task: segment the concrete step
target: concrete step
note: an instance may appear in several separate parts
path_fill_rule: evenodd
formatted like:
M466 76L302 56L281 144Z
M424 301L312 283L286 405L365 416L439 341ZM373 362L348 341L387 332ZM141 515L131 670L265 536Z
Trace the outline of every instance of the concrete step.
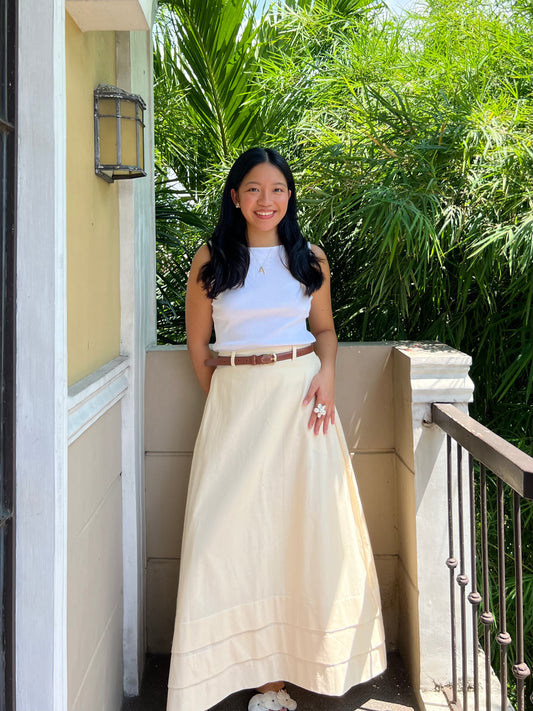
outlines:
M290 694L298 703L298 711L355 711L360 709L364 711L418 711L414 693L409 683L405 669L399 655L395 653L388 655L388 667L385 673L368 682L354 687L342 697L334 697L315 694L287 683L287 688ZM148 655L140 697L124 699L122 711L165 711L166 705L168 669L170 660L169 656ZM248 702L255 691L243 690L228 697L211 709L211 711L247 711ZM204 711L190 709L189 711Z

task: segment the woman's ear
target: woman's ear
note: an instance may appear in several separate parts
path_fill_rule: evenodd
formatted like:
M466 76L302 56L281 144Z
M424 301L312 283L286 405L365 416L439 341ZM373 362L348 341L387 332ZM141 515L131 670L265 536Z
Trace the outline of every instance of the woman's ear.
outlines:
M236 207L240 206L239 205L238 194L236 190L235 189L231 189L230 193L231 195L231 197Z

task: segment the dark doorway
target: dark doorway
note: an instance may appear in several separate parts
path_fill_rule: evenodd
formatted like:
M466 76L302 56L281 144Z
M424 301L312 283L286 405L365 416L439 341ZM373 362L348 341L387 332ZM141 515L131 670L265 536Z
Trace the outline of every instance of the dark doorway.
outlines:
M0 237L0 588L1 596L0 659L0 711L11 711L14 707L14 596L13 592L14 576L14 515L13 511L14 493L15 447L14 408L15 390L15 250L16 156L16 72L17 0L0 0Z

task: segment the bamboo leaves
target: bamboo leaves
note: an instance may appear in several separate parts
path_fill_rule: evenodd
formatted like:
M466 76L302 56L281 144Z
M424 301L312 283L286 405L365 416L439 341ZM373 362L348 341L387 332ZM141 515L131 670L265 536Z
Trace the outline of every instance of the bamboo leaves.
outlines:
M397 19L378 14L378 3L365 0L295 0L273 3L262 19L245 0L171 0L164 11L155 57L156 77L169 95L161 94L161 152L169 157L163 172L182 202L174 207L183 244L197 244L214 220L221 181L232 155L255 142L277 146L289 158L297 176L301 222L311 240L323 243L331 264L335 319L343 340L413 338L439 339L473 354L479 413L488 425L497 417L497 398L510 404L531 437L533 417L529 409L514 407L532 395L533 359L531 302L533 263L533 94L529 77L533 76L533 53L530 40L530 13L502 0L503 12L475 0L447 2L429 0L426 14Z

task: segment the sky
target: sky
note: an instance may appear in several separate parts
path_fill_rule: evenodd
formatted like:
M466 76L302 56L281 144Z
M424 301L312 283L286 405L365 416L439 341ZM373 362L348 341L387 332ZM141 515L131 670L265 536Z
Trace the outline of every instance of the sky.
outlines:
M412 8L416 4L416 0L386 0L387 4L392 11L397 14L401 14L404 11Z
M405 11L413 8L417 4L417 0L384 0L388 6L390 10L396 14L400 14ZM270 0L258 0L258 6L257 15L260 16L264 6L269 4ZM418 0L418 4L420 4L420 0Z

